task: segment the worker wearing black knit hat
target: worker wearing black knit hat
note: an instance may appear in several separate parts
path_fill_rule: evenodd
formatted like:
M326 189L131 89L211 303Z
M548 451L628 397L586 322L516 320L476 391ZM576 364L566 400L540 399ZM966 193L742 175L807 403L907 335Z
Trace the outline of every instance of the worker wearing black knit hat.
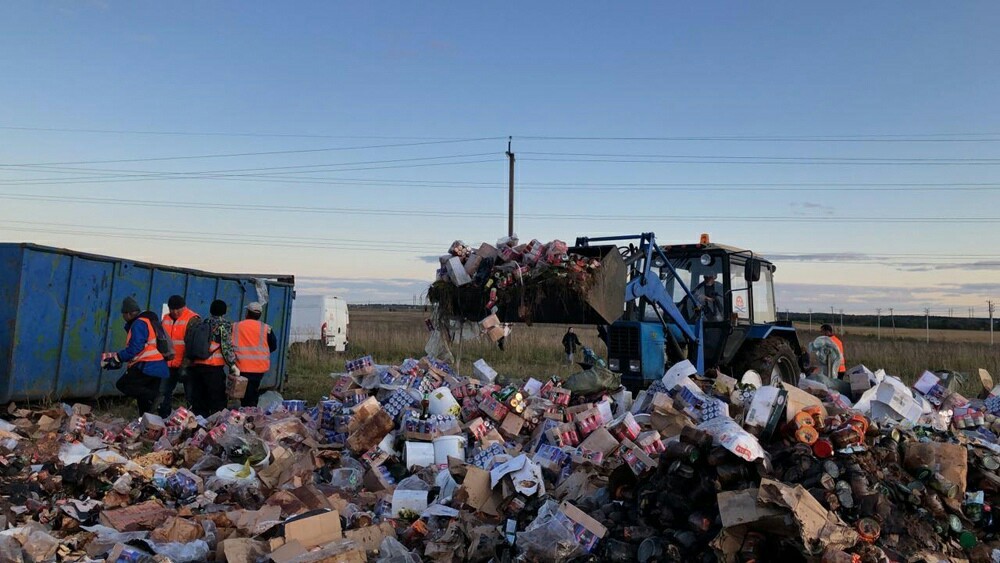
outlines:
M119 369L123 363L127 365L126 372L116 381L116 388L124 395L136 399L139 416L153 411L154 404L160 392L161 382L169 374L164 355L157 347L157 335L162 334L163 330L155 313L148 311L143 312L135 299L129 295L123 300L121 312L127 334L125 348L115 353L105 353L102 358L102 366L106 369Z
M188 405L192 404L192 391L187 372L190 362L185 355L186 350L185 336L190 325L200 318L196 313L187 307L184 297L180 295L173 295L167 300L168 313L162 317L161 323L174 348L175 354L174 358L168 362L169 377L163 380L158 414L165 419L171 414L173 407L173 394L178 382L183 384Z
M226 408L227 403L225 366L228 366L232 375L239 376L232 340L232 322L223 318L227 311L227 306L224 301L216 300L210 304L210 317L189 330L190 338L207 338L206 357L202 358L192 355L202 347L194 342L188 341L187 355L193 359L189 378L192 388L192 409L195 413L206 417ZM202 323L208 326L201 327Z

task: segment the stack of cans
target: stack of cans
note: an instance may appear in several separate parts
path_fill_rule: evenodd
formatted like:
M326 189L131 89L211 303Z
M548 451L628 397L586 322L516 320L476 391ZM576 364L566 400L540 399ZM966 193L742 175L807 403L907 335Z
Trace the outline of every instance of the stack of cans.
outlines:
M496 421L502 421L503 419L510 410L501 402L496 398L489 394L480 401L478 407L481 410L491 418Z
M600 538L580 524L576 523L561 512L556 512L555 517L561 521L561 523L572 530L577 542L585 551L589 553L594 549L601 538Z
M399 366L399 370L403 373L413 375L419 374L420 370L419 365L419 361L412 358L408 358Z
M356 372L363 372L370 371L374 364L372 356L368 355L359 358L346 361L345 366L346 371L353 373Z
M306 408L306 401L302 400L282 400L282 405L288 412L295 413L301 413L305 412Z
M395 391L382 403L382 407L388 415L395 420L402 414L406 407L414 405L418 403L417 399L406 390L400 389Z
M167 486L176 498L184 500L197 496L198 491L196 482L183 472L177 471L167 479Z
M1000 415L1000 396L991 396L984 400L984 406L986 410L992 414L996 415Z
M137 420L131 422L124 427L121 434L125 439L133 439L137 437L140 433L142 429L141 421Z
M612 424L610 431L617 439L622 440L626 439L635 440L641 431L641 428L635 419L633 415L629 412Z
M208 433L204 441L209 444L218 444L219 439L225 434L229 427L224 423L222 423L208 431Z
M506 453L505 447L498 443L493 443L490 447L478 451L467 460L468 463L482 469L486 469L497 455L502 455Z
M318 419L320 424L320 427L326 429L334 429L334 419L337 414L341 410L343 406L341 402L336 400L324 400L318 405L319 413Z
M323 429L321 432L323 436L324 440L327 444L345 444L347 439L347 432L339 432L332 430L327 429Z
M569 459L570 455L560 448L549 444L543 444L538 449L532 459L536 463L549 468L560 468Z
M171 415L167 421L168 426L186 427L194 415L189 410L184 407L178 407Z
M386 482L392 485L397 484L391 473L384 465L379 465L372 468L373 471L377 471Z

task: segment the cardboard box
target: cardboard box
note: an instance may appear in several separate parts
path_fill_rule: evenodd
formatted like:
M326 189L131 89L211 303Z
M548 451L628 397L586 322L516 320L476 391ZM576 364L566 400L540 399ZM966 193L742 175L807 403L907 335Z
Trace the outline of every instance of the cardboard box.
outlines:
M658 462L643 451L643 449L636 444L627 439L622 441L619 450L619 454L623 460L637 476L657 466Z
M786 384L783 388L787 394L786 413L786 422L791 421L802 409L812 406L820 407L821 415L824 420L828 414L826 409L819 398L799 388Z
M241 375L234 377L227 377L227 394L230 399L243 399L246 393L248 384L248 379Z
M508 334L508 329L505 327L494 327L487 330L487 335L490 340L495 343L506 337Z
M486 383L491 384L494 382L497 376L497 372L490 366L487 363L484 359L480 359L473 363L473 373L475 378Z
M620 446L619 442L606 428L602 427L596 430L589 435L580 443L579 448L597 452L601 452L604 456L608 456Z
M779 424L783 420L787 401L787 391L773 386L763 386L756 391L752 402L745 415L745 426L754 428L759 435L766 440L771 436Z
M297 542L307 549L326 544L342 538L341 522L339 514L335 509L327 512L316 515L298 519L290 522L286 522L284 526L285 532L286 546L293 542Z
M446 264L446 269L452 283L456 286L460 287L469 284L472 280L470 276L466 271L464 265L459 257L451 257Z
M290 541L285 543L275 550L269 556L270 560L276 563L285 563L301 557L307 554L308 550L298 541Z
M483 257L477 254L473 254L473 255L467 258L464 267L465 272L471 277L475 275L483 260Z
M130 532L146 530L152 530L160 525L169 518L176 515L176 511L166 508L159 500L150 500L145 502L117 509L102 511L99 518L101 524L122 532Z
M352 540L362 549L369 552L378 550L383 539L387 537L397 538L397 536L394 526L386 521L376 526L374 525L351 530L348 530L344 532L346 538Z
M514 437L519 435L525 423L524 419L520 416L510 411L504 418L500 426L501 433L510 437Z
M248 538L231 538L219 542L216 552L216 561L221 561L229 563L255 563L258 559L264 555L266 546L264 543Z
M501 322L496 314L492 314L482 319L479 323L481 330L486 331L492 328L496 327L501 326Z

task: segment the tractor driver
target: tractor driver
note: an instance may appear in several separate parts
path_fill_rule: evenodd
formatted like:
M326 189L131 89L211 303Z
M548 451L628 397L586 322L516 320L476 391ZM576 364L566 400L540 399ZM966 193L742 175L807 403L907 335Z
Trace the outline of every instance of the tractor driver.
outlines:
M698 305L703 309L705 322L720 322L725 320L724 307L724 292L721 284L716 283L717 274L713 273L706 273L703 277L703 281L692 292Z

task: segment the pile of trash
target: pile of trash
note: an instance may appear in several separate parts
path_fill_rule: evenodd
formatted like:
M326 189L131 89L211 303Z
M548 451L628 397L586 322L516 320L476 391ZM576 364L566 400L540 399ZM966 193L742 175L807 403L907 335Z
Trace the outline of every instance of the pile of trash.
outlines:
M389 367L365 357L346 362L346 372L333 375L329 397L314 405L266 393L260 407L221 411L205 420L179 407L166 421L150 413L135 422L99 417L83 404L30 410L11 405L0 423L0 561L70 562L227 561L235 563L531 561L806 561L841 562L998 560L1000 521L992 507L1000 501L1000 388L969 399L954 391L954 375L925 373L911 389L897 378L859 366L844 381L802 378L798 385L763 385L757 373L703 379L684 361L635 397L600 365L566 379L528 378L515 385L498 386L496 371L480 359L466 377L434 358L410 359Z
M484 242L477 247L470 246L461 241L454 241L446 254L441 256L436 282L428 289L428 300L439 307L446 316L472 316L477 319L499 309L520 310L520 314L514 313L508 317L527 319L530 309L525 310L524 304L534 304L543 299L572 299L586 296L602 266L601 258L597 256L590 257L570 252L567 244L559 240L544 243L536 239L521 244L516 236L499 238L494 246Z

